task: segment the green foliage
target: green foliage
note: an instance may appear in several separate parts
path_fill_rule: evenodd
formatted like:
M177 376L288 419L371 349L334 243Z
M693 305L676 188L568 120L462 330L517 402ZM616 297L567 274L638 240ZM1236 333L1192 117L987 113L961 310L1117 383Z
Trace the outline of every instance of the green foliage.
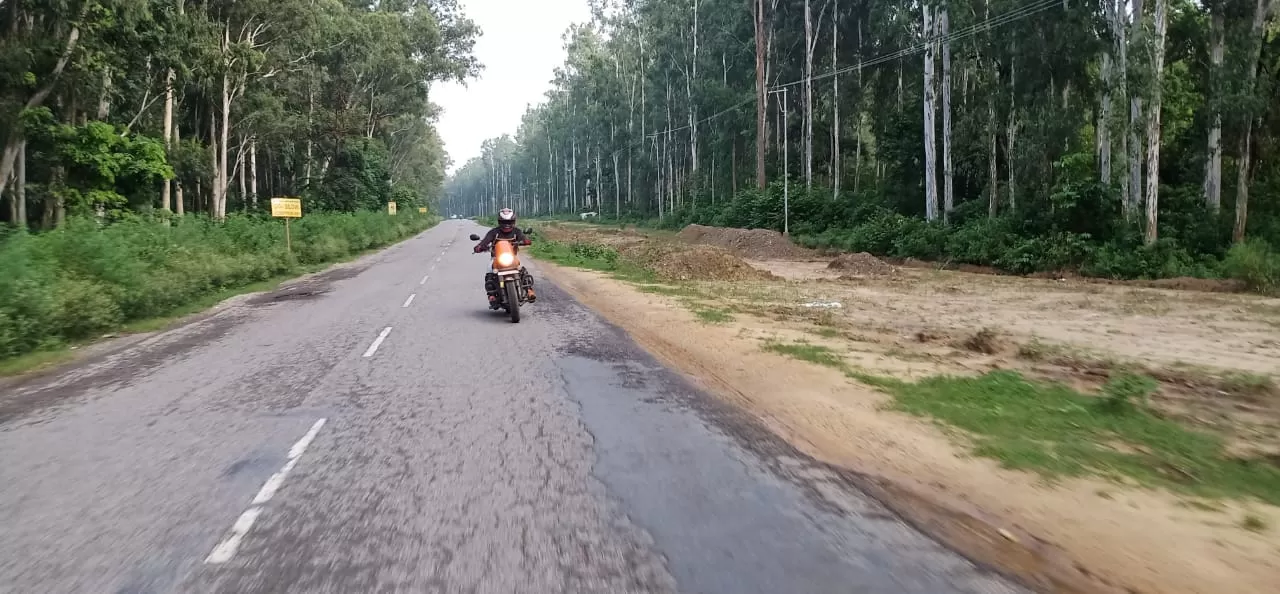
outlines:
M61 199L72 216L86 216L101 208L110 219L121 219L130 205L129 195L138 193L144 188L174 177L174 171L167 163L163 143L156 139L131 133L105 122L92 121L79 125L57 124L51 111L45 107L24 111L22 118L29 150L34 157L29 165L36 174L48 172L50 194Z
M163 315L205 295L294 272L302 267L331 262L403 239L431 225L435 219L414 214L386 215L375 211L338 214L310 214L292 224L292 258L285 250L282 222L255 216L230 216L224 224L194 217L175 220L171 226L140 219L103 226L90 219L74 218L61 230L34 235L16 231L0 238L0 359L95 336L129 321Z
M1230 277L1242 281L1252 290L1265 293L1274 293L1280 289L1280 254L1273 251L1267 242L1260 240L1253 240L1233 246L1229 251L1223 264L1223 270Z
M952 72L949 119L941 113L927 138L923 120L923 13L893 2L834 3L813 22L813 52L777 48L806 48L804 13L786 3L764 6L771 37L767 104L755 101L755 57L753 13L732 0L704 0L694 10L675 0L626 4L565 35L565 59L544 102L527 110L519 129L492 139L448 181L450 208L460 213L489 213L502 203L553 218L595 210L611 221L677 227L692 224L783 230L783 178L789 175L789 230L805 245L995 268L1013 273L1070 270L1111 278L1216 277L1235 236L1246 235L1280 245L1280 169L1274 165L1280 119L1275 96L1280 36L1250 31L1252 12L1206 3L1171 3L1163 72L1152 71L1153 36L1132 36L1124 71L1117 60L1111 13L1089 3L1066 3L1029 10L1015 2L962 3L949 8L950 35L993 27L975 40L949 43ZM940 221L925 222L926 143L952 147L950 173L937 163L937 188L953 187L954 208ZM1147 172L1146 121L1131 129L1128 105L1136 97L1149 113L1156 88L1161 90L1158 167ZM1222 152L1219 208L1206 205L1207 141L1218 118ZM1228 42L1222 65L1210 60L1210 10L1223 10ZM1153 234L1147 234L1146 185L1158 185ZM814 78L812 100L798 84L810 74L809 56L820 72L841 72ZM1247 225L1234 229L1241 190L1248 190ZM756 171L756 137L764 139L763 171ZM1253 165L1239 177L1241 150L1249 150ZM1142 187L1131 197L1124 190L1135 173ZM1249 121L1251 149L1240 146ZM757 189L756 174L769 181Z
M617 271L619 266L619 253L615 249L598 244L583 242L566 243L551 241L537 241L527 249L536 257L564 265L604 271Z
M1185 427L1173 421L1155 417L1134 404L1155 389L1153 379L1129 375L1110 380L1100 398L1081 394L1063 385L1033 382L1013 372L997 371L975 378L935 377L915 383L889 382L881 386L894 396L894 407L909 413L935 418L972 436L976 454L997 459L1006 467L1034 471L1048 478L1092 474L1137 480L1145 484L1205 497L1254 497L1273 504L1280 504L1280 469L1262 459L1233 459L1219 436Z
M1158 390L1159 385L1156 381L1148 376L1125 372L1120 372L1109 378L1101 391L1101 404L1103 409L1115 413L1126 413L1145 409L1149 403L1149 397Z

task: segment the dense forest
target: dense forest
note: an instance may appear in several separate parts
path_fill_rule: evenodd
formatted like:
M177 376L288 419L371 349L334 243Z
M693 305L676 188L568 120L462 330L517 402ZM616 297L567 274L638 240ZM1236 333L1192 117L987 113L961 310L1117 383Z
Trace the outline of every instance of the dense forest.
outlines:
M433 222L413 206L438 206L448 162L434 126L439 110L429 100L432 83L470 78L480 71L471 51L479 31L452 0L0 0L0 322L0 359L85 339L130 321L162 316L244 287L377 248L416 233ZM293 225L292 244L286 244L281 223L268 217L270 197L302 197L304 217ZM386 201L398 201L401 215L387 215Z
M417 204L438 197L447 160L431 123L438 110L427 99L431 82L469 77L479 68L470 55L477 28L460 13L454 0L390 0L370 3L345 0L0 0L0 131L4 144L0 173L0 192L8 206L0 216L10 224L45 229L57 226L69 216L94 215L110 220L153 211L202 212L219 219L231 212L264 209L261 197L306 195L309 210L350 210L379 207L389 198Z
M492 139L446 183L447 207L462 214L487 213L507 203L526 215L561 215L594 210L604 217L678 225L692 222L785 230L807 245L994 266L1014 272L1067 268L1107 277L1246 275L1256 284L1280 282L1280 266L1266 244L1280 245L1280 84L1280 0L1130 0L949 0L901 3L860 0L593 0L593 19L566 32L566 57L543 104L529 108L516 134Z

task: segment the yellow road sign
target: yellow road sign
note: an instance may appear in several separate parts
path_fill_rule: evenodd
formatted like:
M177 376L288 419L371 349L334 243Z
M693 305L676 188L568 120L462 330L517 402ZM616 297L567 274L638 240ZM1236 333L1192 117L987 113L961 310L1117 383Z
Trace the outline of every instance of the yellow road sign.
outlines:
M421 214L426 214L429 210L425 207L419 207L417 211Z
M271 198L271 216L285 218L300 218L302 215L301 200L297 198Z

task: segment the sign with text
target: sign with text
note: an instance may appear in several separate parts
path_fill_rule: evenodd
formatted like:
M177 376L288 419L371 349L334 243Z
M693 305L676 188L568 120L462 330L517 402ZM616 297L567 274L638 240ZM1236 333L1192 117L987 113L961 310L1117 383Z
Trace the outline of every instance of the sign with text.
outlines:
M429 210L425 207L419 207L417 211L421 214L426 214Z
M271 216L283 218L300 218L302 215L301 200L297 198L271 198Z
M393 215L397 214L397 207L396 202L392 201L387 203L388 214Z

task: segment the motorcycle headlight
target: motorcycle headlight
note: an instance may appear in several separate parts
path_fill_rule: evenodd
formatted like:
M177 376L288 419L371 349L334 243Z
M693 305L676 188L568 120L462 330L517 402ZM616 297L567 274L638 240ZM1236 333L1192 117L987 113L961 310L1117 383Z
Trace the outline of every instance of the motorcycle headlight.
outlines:
M497 261L499 265L504 267L512 265L514 261L514 255L509 253L503 253L498 256Z

